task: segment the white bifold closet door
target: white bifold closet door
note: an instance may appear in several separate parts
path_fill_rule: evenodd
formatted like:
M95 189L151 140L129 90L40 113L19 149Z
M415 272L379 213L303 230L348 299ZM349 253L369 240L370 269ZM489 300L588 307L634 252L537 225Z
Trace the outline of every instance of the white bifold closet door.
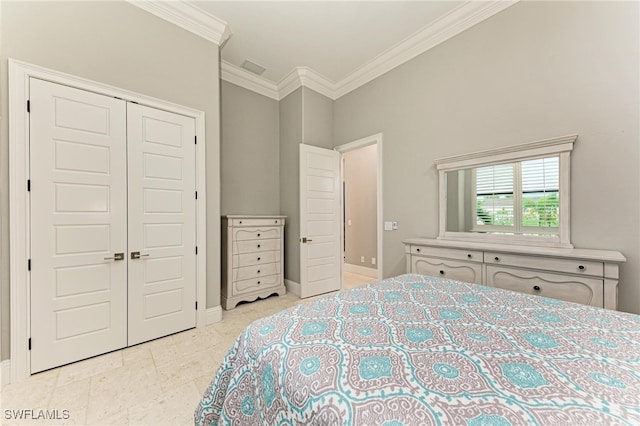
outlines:
M31 78L30 83L31 280L30 298L31 373L37 372L187 329L195 326L195 180L194 119L133 104L114 98Z
M195 326L196 235L195 174L195 122L193 118L182 116L135 104L129 104L127 110L128 134L129 224L128 238L129 244L129 345L135 344L190 328Z

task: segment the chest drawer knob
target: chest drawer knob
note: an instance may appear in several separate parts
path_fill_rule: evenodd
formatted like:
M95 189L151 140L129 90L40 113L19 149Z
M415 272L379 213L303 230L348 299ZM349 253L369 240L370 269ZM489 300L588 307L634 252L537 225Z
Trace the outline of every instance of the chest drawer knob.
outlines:
M261 274L261 270L257 270L258 275L260 272Z
M540 291L541 289L541 287L537 285L536 284L533 288L534 291Z
M258 256L257 261L260 261L261 259L261 257L259 257Z
M420 248L417 248L416 251L419 252L420 252Z
M257 237L260 237L262 235L259 233L258 232Z
M467 254L467 256L470 260L472 257L472 255L471 254Z
M579 271L585 271L586 269L587 268L583 265L579 265L578 268Z
M443 274L444 276L445 272L444 270L440 270L439 272L442 276Z
M495 258L494 256L494 261L497 262L501 261L500 260L500 259L497 255Z
M261 283L261 281L257 281L257 284L260 285Z
M260 248L262 246L259 244L258 243L257 248Z

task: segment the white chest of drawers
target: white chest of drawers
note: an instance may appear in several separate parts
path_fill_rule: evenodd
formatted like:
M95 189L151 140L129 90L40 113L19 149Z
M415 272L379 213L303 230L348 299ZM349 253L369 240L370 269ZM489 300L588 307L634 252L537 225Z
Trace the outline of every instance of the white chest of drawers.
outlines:
M562 249L459 242L420 238L404 240L407 265L407 271L427 275L438 276L532 294L617 310L617 288L619 276L619 264L626 261L623 255L616 251L573 249Z
M282 295L286 293L283 276L284 234L285 216L226 215L222 217L222 306L227 310L233 309L241 301L252 301L275 294Z

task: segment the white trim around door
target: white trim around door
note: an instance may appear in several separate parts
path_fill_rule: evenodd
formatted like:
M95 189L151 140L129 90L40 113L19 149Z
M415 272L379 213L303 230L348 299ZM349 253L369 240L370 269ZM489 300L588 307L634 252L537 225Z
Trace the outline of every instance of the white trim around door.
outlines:
M198 201L196 211L196 242L198 249L196 272L196 300L201 308L196 311L196 327L205 326L207 321L206 298L206 191L205 168L205 116L204 112L115 87L12 59L9 59L9 181L10 201L9 205L10 235L10 248L11 364L11 383L17 382L28 377L30 373L30 359L28 345L30 334L30 278L28 268L30 256L30 210L27 183L30 175L29 164L29 117L27 112L29 96L29 78L36 78L109 96L116 97L158 109L195 118L197 139L196 147L196 186L198 193ZM210 212L214 217L219 216L219 212Z
M341 159L340 164L342 181L343 179L343 163L342 158L344 153L371 145L377 145L377 266L377 277L379 280L383 279L383 189L382 185L383 179L383 136L381 132L367 137L362 138L333 148L341 154ZM341 233L344 234L344 212L341 212L342 221L341 226ZM341 235L342 240L345 235Z

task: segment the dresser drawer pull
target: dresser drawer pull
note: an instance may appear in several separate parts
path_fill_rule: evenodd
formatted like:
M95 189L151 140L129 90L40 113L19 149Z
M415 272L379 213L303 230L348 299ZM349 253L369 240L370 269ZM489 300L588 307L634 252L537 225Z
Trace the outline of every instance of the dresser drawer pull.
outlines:
M258 232L257 237L260 237L262 235L259 233Z
M257 270L258 275L260 273L262 272L259 270Z
M274 224L278 224L278 220L273 221L276 223Z
M537 285L536 284L533 288L534 291L540 291L541 289L541 287Z
M440 270L439 272L442 276L443 274L444 276L445 272L444 270Z
M420 252L420 248L417 248L416 251L419 252Z
M472 255L471 254L467 254L467 256L470 260L472 257Z
M259 244L258 243L257 248L260 248L262 246Z
M239 222L239 224L242 224L243 223L241 219Z
M260 261L261 259L261 257L259 257L258 256L257 261Z
M261 281L257 281L257 284L260 285L261 283Z
M494 260L497 262L501 261L499 260L501 259L497 256L493 258L495 259Z
M587 270L585 269L587 268L583 265L579 265L578 268L578 270L583 271Z

